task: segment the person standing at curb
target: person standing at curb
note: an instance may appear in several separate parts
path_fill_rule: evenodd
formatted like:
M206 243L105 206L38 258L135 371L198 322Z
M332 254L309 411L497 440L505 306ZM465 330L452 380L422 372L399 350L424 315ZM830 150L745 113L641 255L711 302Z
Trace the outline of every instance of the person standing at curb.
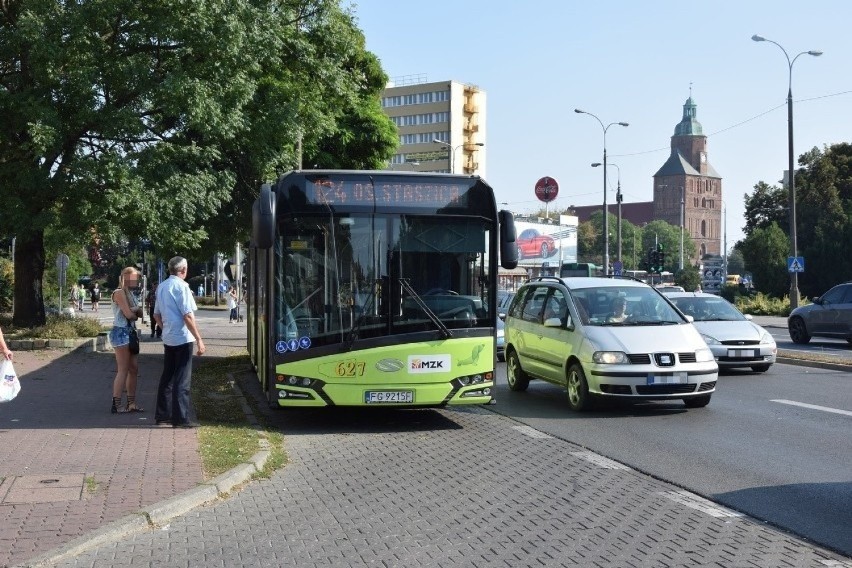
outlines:
M185 281L189 265L184 257L176 256L169 260L168 267L170 276L157 287L154 317L161 328L164 347L164 368L159 382L155 418L157 424L170 424L176 428L193 428L198 425L191 420L190 411L191 401L190 397L193 343L196 343L197 355L202 356L206 350L194 317L197 307L189 286Z
M119 287L112 293L113 327L110 333L110 340L115 354L117 370L113 385L111 413L136 412L145 411L136 405L136 391L138 372L138 354L130 353L130 335L134 322L142 316L142 309L137 303L132 291L137 285L139 273L135 267L127 267L122 270L119 280ZM127 403L125 407L121 407L122 395L126 388L127 395Z

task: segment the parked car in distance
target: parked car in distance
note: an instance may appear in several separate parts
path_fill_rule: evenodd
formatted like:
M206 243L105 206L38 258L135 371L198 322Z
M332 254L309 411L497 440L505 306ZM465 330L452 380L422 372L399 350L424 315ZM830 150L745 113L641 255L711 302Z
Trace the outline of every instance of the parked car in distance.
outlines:
M661 285L656 285L657 290L663 293L676 292L685 292L685 290L682 286L667 284Z
M852 344L852 281L835 286L821 296L812 298L812 304L798 307L791 312L788 318L788 331L791 338L796 344L807 344L812 337L820 337L838 339L843 339Z
M504 315L508 307L515 295L515 293L510 291L502 290L497 291L497 312L498 316Z
M538 277L524 284L518 291L506 315L505 337L508 386L514 391L525 391L533 378L566 387L569 407L578 412L589 408L594 399L661 400L681 400L689 408L703 407L709 403L718 378L718 366L712 353L694 326L661 294L645 283L630 279L581 277Z
M505 324L504 319L498 316L496 328L496 345L495 349L497 360L502 362L505 361Z
M684 314L693 318L693 323L713 353L719 368L749 367L756 372L765 372L775 363L777 355L777 345L772 335L763 328L751 321L752 316L743 314L724 298L708 293L667 292L667 296Z
M533 228L529 228L522 231L516 238L516 244L518 248L518 255L519 259L535 257L547 258L555 253L557 247L555 241L552 236L543 233Z

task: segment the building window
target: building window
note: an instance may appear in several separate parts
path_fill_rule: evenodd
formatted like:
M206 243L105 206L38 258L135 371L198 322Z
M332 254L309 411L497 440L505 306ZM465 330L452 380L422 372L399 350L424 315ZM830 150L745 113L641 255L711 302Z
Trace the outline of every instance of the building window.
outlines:
M706 220L702 220L701 223L701 235L702 237L706 237L707 236L706 231Z

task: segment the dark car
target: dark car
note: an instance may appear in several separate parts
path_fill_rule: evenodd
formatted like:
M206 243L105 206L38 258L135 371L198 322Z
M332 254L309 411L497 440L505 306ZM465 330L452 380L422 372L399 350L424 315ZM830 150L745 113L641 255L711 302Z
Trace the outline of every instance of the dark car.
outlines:
M517 237L516 241L519 259L530 257L536 257L547 258L555 253L557 248L555 240L549 235L543 234L535 228L530 228L522 231Z
M822 337L838 339L844 339L852 344L852 281L835 286L820 297L814 297L811 304L794 309L788 318L788 331L791 338L795 343L802 344L808 343L812 337Z

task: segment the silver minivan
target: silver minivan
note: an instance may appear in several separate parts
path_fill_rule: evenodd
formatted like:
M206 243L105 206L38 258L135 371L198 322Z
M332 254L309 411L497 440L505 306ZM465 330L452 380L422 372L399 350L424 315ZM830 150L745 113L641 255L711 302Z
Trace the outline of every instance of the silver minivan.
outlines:
M569 406L576 411L588 409L594 399L670 400L680 398L689 409L707 406L716 387L718 370L713 354L688 318L679 312L662 294L643 282L618 278L572 278L540 277L527 282L518 291L505 316L505 352L508 384L512 391L525 391L533 378L566 387Z

